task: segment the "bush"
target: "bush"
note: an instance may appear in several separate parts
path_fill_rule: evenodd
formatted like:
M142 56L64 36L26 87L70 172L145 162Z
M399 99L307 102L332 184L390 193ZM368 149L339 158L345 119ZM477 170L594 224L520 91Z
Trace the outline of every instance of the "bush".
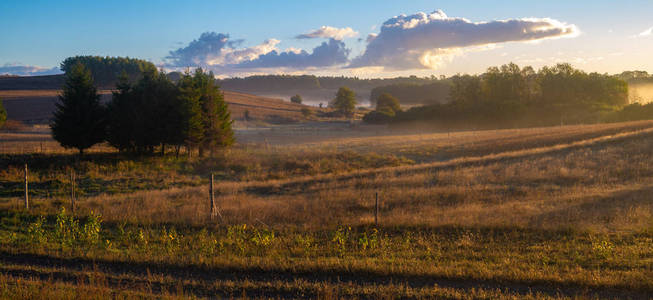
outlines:
M385 124L389 123L394 119L395 115L394 111L393 111L389 109L381 109L383 110L378 110L372 111L363 116L363 121L370 124Z
M311 109L307 108L302 108L301 111L302 115L306 118L307 118L313 115L313 111Z
M297 95L291 97L290 100L292 103L301 104L303 100L301 96L297 94Z
M401 111L400 105L398 99L387 93L383 93L377 98L376 105L376 109L377 111L381 110L386 109L392 110L393 113L397 113L397 112Z

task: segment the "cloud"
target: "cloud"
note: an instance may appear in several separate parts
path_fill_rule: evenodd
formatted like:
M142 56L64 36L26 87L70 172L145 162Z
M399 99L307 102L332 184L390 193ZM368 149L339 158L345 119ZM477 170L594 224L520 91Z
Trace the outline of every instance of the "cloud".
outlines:
M189 45L170 52L166 58L169 65L181 67L192 66L199 66L214 58L215 55L220 53L223 48L231 46L229 42L229 35L212 32L205 32L200 35L199 39L191 41Z
M303 39L324 38L328 38L338 40L342 40L345 38L349 38L358 36L358 32L354 31L353 29L349 27L343 28L339 28L327 26L321 26L320 28L312 31L308 33L302 34L296 36L297 39Z
M379 34L368 36L368 44L363 54L353 59L349 67L354 68L372 66L381 66L387 69L399 70L418 69L433 69L450 60L453 56L461 54L471 49L477 51L499 43L536 41L546 39L577 36L579 32L578 27L547 18L531 18L500 20L485 22L472 22L467 19L448 17L443 11L439 10L429 14L421 12L413 15L401 15L392 18L383 23Z
M653 34L653 27L650 28L638 34L637 36L641 37L645 37L650 36Z
M16 64L5 64L0 67L0 75L8 75L31 76L52 75L64 73L57 67L47 68L37 66L33 66Z
M314 48L311 53L303 49L291 48L284 50L278 49L279 40L269 39L258 45L250 47L239 47L244 40L231 41L228 34L210 32L206 32L186 46L170 52L165 59L165 68L203 67L221 73L243 72L268 68L305 69L315 67L328 67L336 65L343 65L348 63L349 50L342 41L331 38Z
M256 69L267 68L275 68L279 67L297 69L304 69L312 67L326 67L348 63L349 48L348 50L343 42L330 38L328 42L324 42L313 49L312 53L296 49L280 52L273 50L265 54L258 56L256 59L245 61L236 65L230 66L236 68L252 68Z

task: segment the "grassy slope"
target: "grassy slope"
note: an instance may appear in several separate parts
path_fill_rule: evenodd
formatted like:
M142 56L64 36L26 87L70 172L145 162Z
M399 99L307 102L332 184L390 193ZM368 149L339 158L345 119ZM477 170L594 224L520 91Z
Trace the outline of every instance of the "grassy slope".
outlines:
M280 122L292 122L304 119L300 109L310 107L281 100L234 92L224 91L225 99L229 104L232 117L236 119L242 119L245 111L248 110L251 118L267 121ZM0 90L0 99L3 99L3 103L8 113L9 119L34 124L47 124L55 108L54 104L57 100L59 90ZM103 101L109 101L111 96L111 91L107 90L100 90Z
M111 291L125 297L154 295L280 297L377 297L507 298L614 297L647 298L653 291L653 204L648 197L653 189L653 122L634 122L628 123L532 129L343 139L306 146L281 146L265 149L238 146L223 159L195 161L154 158L119 161L104 153L89 161L78 162L66 154L4 155L0 184L15 185L15 194L1 195L2 221L0 225L0 297L43 295L65 298L89 291ZM74 237L65 237L54 219L59 207L67 204L67 165L76 163L83 198L78 200L79 231ZM18 210L22 163L26 159L33 163L33 210L27 215ZM206 175L210 171L220 172L217 201L222 216L215 221L208 220ZM89 240L84 225L91 210L101 213L105 222L99 236ZM378 191L381 197L381 226L373 227L373 195ZM42 227L35 226L39 214L49 216Z

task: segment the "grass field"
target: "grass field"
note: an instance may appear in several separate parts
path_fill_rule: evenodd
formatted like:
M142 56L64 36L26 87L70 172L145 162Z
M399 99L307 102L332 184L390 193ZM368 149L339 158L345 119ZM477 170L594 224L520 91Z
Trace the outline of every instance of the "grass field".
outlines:
M45 133L0 133L0 298L83 298L93 294L98 298L199 298L210 297L257 298L353 298L536 299L615 298L650 299L653 292L653 177L653 121L508 130L429 133L397 132L379 128L318 127L307 130L294 126L279 127L272 132L239 132L241 143L215 158L123 157L100 145L82 159L56 146ZM22 210L24 162L30 164L30 211ZM220 214L211 219L208 196L208 174L215 173L216 206ZM71 213L69 192L71 168L76 172L77 197L75 211ZM374 225L375 197L379 197L379 225Z

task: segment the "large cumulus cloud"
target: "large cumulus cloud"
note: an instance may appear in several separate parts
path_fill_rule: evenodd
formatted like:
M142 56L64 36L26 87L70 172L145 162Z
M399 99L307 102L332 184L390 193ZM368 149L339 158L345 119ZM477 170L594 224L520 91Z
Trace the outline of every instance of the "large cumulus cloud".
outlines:
M378 66L390 69L402 70L425 68L434 68L453 55L462 51L466 48L473 48L477 49L493 44L509 42L521 42L573 36L577 35L579 31L575 25L569 25L553 19L545 18L531 18L500 20L485 22L472 22L466 19L449 17L443 12L439 10L429 14L421 12L413 15L401 15L392 18L383 23L379 34L368 36L368 43L364 53L353 60L349 67L363 67Z
M16 64L5 64L0 67L0 75L10 75L27 76L31 76L50 75L61 74L62 72L58 67L48 68L41 67L37 66L24 65Z
M274 50L265 54L261 55L257 59L242 62L234 66L238 68L275 68L280 67L298 69L303 69L311 67L326 67L348 63L348 58L349 51L343 42L333 39L329 39L329 41L321 44L313 49L312 53L301 50L278 52Z
M206 32L186 46L170 52L166 59L165 67L173 68L194 67L198 66L222 72L226 72L272 68L303 69L315 67L327 67L347 64L349 51L343 42L332 38L315 47L310 53L301 49L292 49L281 50L276 47L281 41L274 39L269 39L258 45L250 47L239 47L243 40L230 41L229 35L221 33Z

